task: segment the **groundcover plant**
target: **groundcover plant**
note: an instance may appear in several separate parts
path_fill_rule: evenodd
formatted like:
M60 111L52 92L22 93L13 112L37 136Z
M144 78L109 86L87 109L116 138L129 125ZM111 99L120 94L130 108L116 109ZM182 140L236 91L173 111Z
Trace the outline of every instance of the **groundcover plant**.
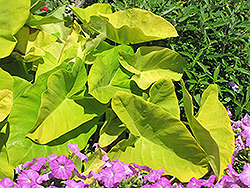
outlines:
M187 182L193 177L197 179L202 177L212 169L215 175L220 179L231 160L234 149L234 136L226 110L218 99L218 87L214 84L209 86L202 94L199 112L194 114L193 109L192 98L185 87L185 83L181 78L184 70L188 66L186 60L177 53L167 48L156 46L140 46L135 52L130 45L149 41L178 36L177 31L168 21L148 11L135 8L122 11L115 11L109 4L95 4L84 9L76 7L69 7L82 24L75 22L62 24L65 5L61 6L46 16L39 16L32 13L38 1L23 0L17 2L13 0L8 1L0 0L1 5L0 10L1 14L0 22L4 26L0 28L0 126L1 130L0 177L14 178L13 170L17 165L34 160L28 166L29 170L20 173L19 182L33 182L31 176L35 178L40 175L29 167L38 162L38 166L50 161L51 174L56 178L68 179L71 171L82 172L82 160L75 158L76 166L65 156L68 152L68 144L76 143L80 149L86 147L92 135L98 135L98 143L101 148L107 147L106 153L94 154L88 157L93 160L93 164L85 163L83 173L88 174L92 169L94 178L102 177L95 175L103 162L99 158L107 154L111 161L117 159L125 164L132 163L154 169L175 177L183 182ZM173 82L179 81L182 85L183 99L187 122L180 121L180 109ZM113 173L116 168L121 169L122 164L116 163L108 168L107 174ZM116 183L125 177L123 172L112 182ZM50 157L46 159L41 157L53 155L59 156L58 158ZM113 184L102 179L103 183L109 186ZM41 11L47 11L44 6ZM68 184L75 183L69 180Z

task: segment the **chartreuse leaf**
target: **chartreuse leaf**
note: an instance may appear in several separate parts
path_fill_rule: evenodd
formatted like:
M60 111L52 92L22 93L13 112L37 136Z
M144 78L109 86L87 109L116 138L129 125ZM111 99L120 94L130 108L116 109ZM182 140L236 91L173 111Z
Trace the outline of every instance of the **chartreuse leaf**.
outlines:
M71 30L71 29L61 24L57 24L51 23L53 24L48 24L39 26L39 28L40 28L47 33L51 34L58 37L59 38L64 39L62 40L66 40L68 35L70 34Z
M99 101L89 94L87 90L85 90L85 92L83 94L84 97L82 97L82 94L77 95L76 93L73 97L72 95L72 97L75 101L78 104L84 107L86 107L85 109L85 113L92 114L96 114L101 117L106 110L109 104L103 104L99 102Z
M125 51L130 54L133 53L133 49L131 47L124 45L120 45L108 50L107 50L99 54L94 63L89 73L88 80L89 89L89 93L102 103L108 103L109 101L117 90L130 91L130 80L128 75L126 74L121 70L118 58L118 51L121 50Z
M104 41L100 41L103 39L97 38L100 36L98 35L94 40L90 41L89 40L86 44L86 52L87 54L85 58L85 64L93 64L97 56L98 55L104 51L108 50L114 47L114 46L111 45ZM98 41L93 41L95 40L100 40Z
M235 147L234 142L234 135L231 128L228 116L226 111L222 105L218 100L218 92L216 84L209 87L203 94L202 101L202 105L198 117L195 117L193 113L193 108L192 99L190 95L186 89L183 81L181 79L183 94L183 99L185 112L191 129L197 141L207 154L209 159L209 162L215 174L219 177L222 175L225 168L227 164L229 164ZM225 143L225 139L227 140Z
M105 147L109 145L118 138L120 134L121 134L126 130L126 126L125 126L111 109L107 109L106 114L106 120L102 127L100 131L100 135L99 140L98 142L100 147Z
M178 36L177 32L172 24L161 17L152 13L152 12L140 9L135 8L133 9L129 9L115 12L111 14L106 14L108 13L102 14L100 13L98 14L106 19L102 19L93 18L88 25L94 30L99 33L105 33L107 38L115 42L122 44L133 44L162 39L170 37L174 37Z
M30 0L24 0L20 1L12 0L5 1L7 0L0 0L1 7L0 8L0 16L1 14L0 21L0 26L1 24L0 33L0 58L3 58L10 55L14 48L17 42L16 38L13 35L17 33L23 26L28 18L30 13Z
M4 90L0 90L0 122L2 122L9 114L11 110L13 103L13 95L12 91L5 89Z
M81 29L75 25L74 25L72 33L69 36L67 35L69 34L71 30L60 24L49 24L47 25L39 26L46 32L52 34L56 32L58 32L61 37L65 39L68 36L68 39L66 43L63 39L59 44L59 42L55 42L49 47L44 50L45 55L39 60L39 62L36 74L36 78L41 74L42 74L52 69L57 66L62 62L65 61L67 62L72 59L78 56L77 55L79 45L77 43L78 39L79 29L76 34L76 28ZM73 46L67 53L67 49L71 47L73 44ZM74 38L73 40L71 39Z
M21 78L16 76L13 76L14 80L13 91L13 102L19 98L32 84L24 79Z
M51 141L72 130L84 123L92 119L98 115L94 114L85 114L84 108L76 103L70 98L75 94L84 90L87 79L87 74L82 60L79 57L77 62L76 60L72 73L66 70L59 70L52 74L48 79L48 89L43 93L41 101L41 106L39 110L38 118L34 126L29 132L27 136L36 142L41 144L45 144Z
M9 114L11 110L13 103L13 95L12 91L14 82L14 80L11 75L7 72L0 68L0 104L0 122L2 122Z
M112 12L112 7L109 5L107 4L97 3L90 6L88 6L88 7L84 9L76 7L71 7L71 9L78 18L88 27L88 23L91 19L91 16L98 16L98 14L111 14ZM94 59L93 54L96 49L100 52L100 49L106 48L104 49L110 49L110 47L104 44L106 43L102 42L106 39L106 35L105 33L101 33L98 35L93 39L89 38L88 42L86 44L86 55L90 55L87 57L87 61L84 63L91 64L92 64L95 58ZM101 19L100 16L99 19ZM92 60L90 59L91 57L92 59Z
M5 145L7 141L9 136L10 128L9 124L7 120L7 117L4 121L0 122L0 152L4 146Z
M59 25L62 25L65 20L64 21L64 17L65 9L66 5L63 5L59 6L54 10L45 16L41 16L32 14L30 14L29 18L26 23L28 25L32 27L39 26L47 24L56 23L63 23Z
M60 54L59 63L66 61L67 62L77 57L84 59L85 53L84 48L85 48L84 46L86 42L86 41L85 37L81 34L80 35L81 29L81 28L79 24L75 21L73 25L72 32L68 35L66 43L65 43L61 52L59 52Z
M151 84L160 79L170 76L171 79L175 80L179 80L182 76L184 70L188 65L184 58L179 55L178 53L171 50L167 48L153 46L149 47L144 46L139 48L135 54L130 54L126 52L122 51L119 52L119 60L122 66L126 69L134 74L132 78L138 85L143 90L147 89Z
M106 153L101 149L99 149L93 153L88 159L88 160L84 166L85 169L83 173L84 175L88 175L88 174L91 170L95 172L95 173L99 173L98 172L102 166L103 166L105 162L102 159L102 158Z
M11 91L12 91L14 82L14 80L11 75L7 72L5 71L0 67L0 84L1 82L0 86L0 90L7 89Z
M29 18L26 23L28 25L32 27L46 24L57 23L65 21L60 19L59 19L53 16L54 15L42 16L30 14Z
M49 51L45 51L44 50L45 54L42 58L43 59L39 60L40 64L39 62L38 67L36 73L36 78L40 75L48 71L53 69L54 68L59 65L59 63L55 56L51 53Z
M185 126L180 120L160 107L137 96L123 91L117 91L112 100L112 108L120 119L130 131L130 139L122 141L108 153L111 159L117 158L122 161L127 162L133 162L142 165L146 165L154 169L158 169L163 168L166 173L177 177L180 181L185 182L189 181L193 177L200 178L208 172L208 161L207 156L203 149L199 145Z
M44 50L51 46L56 40L58 38L54 36L47 33L43 31L38 30L29 28L30 27L23 27L16 35L18 42L16 48L18 50L24 55L23 59L28 62L34 61L45 55L45 54Z
M6 118L4 121L0 122L0 165L0 179L8 177L13 178L14 175L13 168L10 168L9 163L9 158L8 153L6 147L6 143L9 137L10 131L10 125ZM16 96L20 93L21 93L22 88L24 88L22 83L19 82L16 86L16 78L22 80L21 78L17 77L13 79L13 78L9 76L11 75L5 74L10 77L11 82L8 82L8 80L4 80L7 82L0 82L4 84L5 83L9 83L9 87L10 86L12 87L8 89L12 89L13 86L13 98L15 99ZM7 91L12 94L12 92L8 90L6 90ZM2 73L0 69L0 76L1 74ZM2 108L0 106L0 112ZM13 80L14 82L14 87L13 84ZM1 91L5 91L5 90L0 90ZM1 79L1 75L0 77ZM1 100L0 102L1 104Z
M34 84L29 87L27 82L23 83L28 87L20 87L20 90L15 86L22 83L23 80L18 79L17 83L14 83L13 93L16 98L10 115L8 119L10 124L11 129L10 133L9 138L6 144L6 150L2 150L0 154L0 164L6 164L6 170L8 166L13 170L17 165L22 164L26 161L30 161L34 158L37 158L53 154L62 155L60 154L68 155L68 150L67 143L78 143L80 149L83 149L86 145L89 139L96 130L98 119L94 119L88 122L83 124L75 129L70 131L56 139L46 145L37 144L26 137L27 132L30 130L37 120L39 109L41 102L41 96L43 92L47 89L47 85L48 77L55 72L61 69L65 69L69 66L63 63L59 66L39 76ZM6 156L8 156L8 161L6 157Z
M14 174L13 169L16 167L12 168L9 166L8 157L9 157L8 154L7 150L5 145L4 145L1 150L0 157L0 164L1 162L0 169L0 179L2 179L8 177L12 179L14 178Z
M63 155L61 154L68 155L68 150L67 143L77 143L80 150L85 147L89 139L93 134L96 130L97 126L93 126L98 122L98 119L90 121L85 123L73 130L60 137L47 145L40 145L35 143L26 137L26 133L29 131L31 122L36 121L36 117L32 117L26 112L32 112L34 115L35 111L32 109L24 108L24 102L28 101L17 101L14 107L15 110L12 110L12 116L9 120L12 127L10 137L7 143L8 152L9 158L9 165L13 170L18 164L22 164L26 161L30 161L34 158L38 158L43 156L47 156L52 154ZM19 113L22 106L25 112Z
M179 103L175 92L175 88L173 83L171 79L168 77L165 79L161 79L154 83L150 89L149 92L150 97L149 101L161 107L165 110L173 115L178 118L180 118L180 112Z
M211 136L215 141L218 145L219 149L220 164L218 177L222 176L225 169L227 168L226 165L231 163L232 156L235 148L234 133L231 127L231 124L226 110L222 103L219 101L218 96L218 88L216 84L213 84L208 87L204 92L201 99L201 106L199 111L197 115L196 114L197 119L203 126L205 128L210 132Z
M204 127L202 125L196 118L194 115L193 111L193 107L192 98L191 96L186 89L183 80L181 80L183 95L183 99L185 112L188 120L189 125L197 141L203 148L207 154L208 156L209 162L214 172L217 176L220 174L220 163L219 148L217 144L213 138L212 137L209 131Z
M29 68L30 70L32 65L31 63L27 64L23 61L18 52L14 51L13 51L11 56L5 57L7 58L0 59L0 67L8 72L12 75L18 76L25 79L29 81L33 80L33 75L29 73Z
M96 16L101 13L104 14L111 14L112 12L112 7L108 4L96 3L91 6L88 6L88 7L84 9L77 7L71 7L71 9L73 12L79 19L81 21L85 24L89 23L91 16Z

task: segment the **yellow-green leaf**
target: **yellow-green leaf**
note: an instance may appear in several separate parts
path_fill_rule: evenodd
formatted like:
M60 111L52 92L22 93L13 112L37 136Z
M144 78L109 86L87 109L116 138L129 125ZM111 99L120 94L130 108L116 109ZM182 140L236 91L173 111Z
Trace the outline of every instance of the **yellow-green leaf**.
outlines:
M3 58L11 54L17 42L16 38L14 36L23 26L28 18L30 13L30 0L0 0L0 26L1 24L0 31L0 58Z
M121 44L132 44L145 42L154 40L158 40L170 37L174 37L178 36L177 32L173 25L169 22L163 18L149 11L135 8L133 9L129 9L122 11L118 11L111 14L105 14L99 13L99 15L106 19L99 19L92 17L93 18L88 25L97 32L101 33L105 33L107 38Z
M174 80L178 80L181 78L184 71L188 64L187 64L186 60L177 53L167 48L153 46L149 47L144 46L139 48L135 54L130 54L124 51L119 51L119 60L122 66L129 71L134 74L132 78L138 85L143 90L147 89L151 84L160 79L169 77Z
M2 90L0 90L0 122L4 120L9 114L11 110L13 102L13 93L10 91L6 89Z

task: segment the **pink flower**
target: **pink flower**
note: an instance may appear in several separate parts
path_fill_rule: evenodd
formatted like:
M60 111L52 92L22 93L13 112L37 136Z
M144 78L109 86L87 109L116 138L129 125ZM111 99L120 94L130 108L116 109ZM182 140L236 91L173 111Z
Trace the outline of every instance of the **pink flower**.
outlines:
M229 118L231 119L232 115L232 114L229 108L226 108Z
M114 164L110 167L106 167L100 174L97 174L93 173L95 179L104 183L104 187L105 186L109 188L112 187L116 187L122 180L123 178L124 180L126 179L126 175L124 167L121 164L117 163L112 163Z
M172 186L170 182L167 178L163 177L164 178L160 178L157 182L152 185L153 187L158 188L163 188L161 187L168 188L172 188Z
M142 166L135 163L129 163L135 167L133 168L137 168L141 173L141 171L145 171L150 172L152 169L145 165Z
M133 175L137 173L133 167L128 163L120 162L120 163L124 168L125 169L124 173L127 175Z
M102 161L107 162L110 160L107 154L106 154L102 156Z
M146 181L153 182L153 183L157 181L156 180L160 179L161 176L163 176L161 175L165 173L164 169L160 169L158 170L152 170L149 174L144 177L144 181L146 184Z
M51 179L52 175L52 173L50 172L39 176L39 179L38 177L37 182L40 184L44 182L42 181L47 181Z
M94 143L92 147L96 150L94 151L96 151L100 148L104 150L106 153L107 151L107 147L105 147L101 148L98 143Z
M80 152L77 144L73 144L69 143L67 145L69 149L68 148L69 151L72 150L72 152L82 160L83 160L87 161L88 159L88 157Z
M49 9L49 8L45 6L39 9L42 11L45 10L43 11L48 11Z
M235 180L233 177L226 175L222 175L221 179L215 184L215 186L216 188L220 188L229 187L234 184Z
M3 178L0 182L0 188L12 188L14 184L14 182L9 178Z
M205 180L204 181L204 185L206 185L208 187L213 187L214 183L217 178L217 176L213 174L211 175L210 175L209 179Z
M245 114L244 118L241 119L242 123L246 126L250 127L250 116L247 114Z
M88 188L89 185L87 184L85 184L81 181L77 181L77 182L73 180L68 180L65 182L66 186L65 188Z
M55 154L50 154L52 155L48 155L49 161L51 161L56 158L57 158L57 155Z
M29 169L35 170L36 171L40 171L41 168L44 168L44 165L47 161L48 160L44 157L40 157L42 158L35 158L31 161L28 161L23 164ZM46 167L45 168L46 170Z
M241 174L239 176L239 180L240 178L241 182L250 187L250 163L248 163L243 166L243 170Z
M187 188L201 188L204 184L203 180L204 181L205 180L199 179L194 178L196 177L192 177L186 187Z
M18 177L17 183L22 187L28 187L26 188L31 187L37 185L39 184L37 184L37 180L39 177L39 173L34 170L30 169L31 170L23 170Z
M60 156L52 160L50 164L51 171L53 176L59 179L61 179L60 178L64 180L70 178L72 174L72 171L76 168L73 162L64 155L60 155Z

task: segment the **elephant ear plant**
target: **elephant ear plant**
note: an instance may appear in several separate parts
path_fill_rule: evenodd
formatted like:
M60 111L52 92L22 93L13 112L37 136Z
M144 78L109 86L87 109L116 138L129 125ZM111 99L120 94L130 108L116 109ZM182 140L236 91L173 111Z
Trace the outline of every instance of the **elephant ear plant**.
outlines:
M39 17L30 13L30 0L24 0L17 3L13 0L6 1L0 0L4 6L0 7L1 16L0 20L4 20L12 14L20 20L13 18L3 22L2 28L9 28L9 33L0 28L0 131L0 178L9 177L13 178L13 169L18 165L36 158L53 154L61 155L68 153L67 143L77 143L80 149L84 149L88 143L91 136L95 133L99 134L98 140L100 147L108 147L107 153L111 159L118 159L125 162L135 163L157 169L163 168L167 174L177 177L180 181L187 182L191 177L202 178L211 168L218 177L222 175L223 171L230 162L234 147L234 137L226 110L218 100L218 90L216 85L209 86L203 94L200 110L196 116L193 112L192 98L189 94L181 77L188 63L178 53L166 48L155 46L140 46L136 51L130 46L144 42L178 36L177 31L168 21L148 11L137 9L131 9L113 12L112 6L105 4L95 4L84 9L74 7L70 7L74 14L78 17L82 24L75 22L71 23L72 27L66 27L63 21L55 17L56 13L63 11L60 7L50 14L44 17ZM173 81L181 81L182 87L184 107L188 122L181 122L180 117L180 109ZM96 160L90 156L90 161L85 164L78 163L79 171L84 164L86 172L98 167L89 163ZM98 151L92 155L98 157L102 153ZM21 6L24 13L18 13Z

